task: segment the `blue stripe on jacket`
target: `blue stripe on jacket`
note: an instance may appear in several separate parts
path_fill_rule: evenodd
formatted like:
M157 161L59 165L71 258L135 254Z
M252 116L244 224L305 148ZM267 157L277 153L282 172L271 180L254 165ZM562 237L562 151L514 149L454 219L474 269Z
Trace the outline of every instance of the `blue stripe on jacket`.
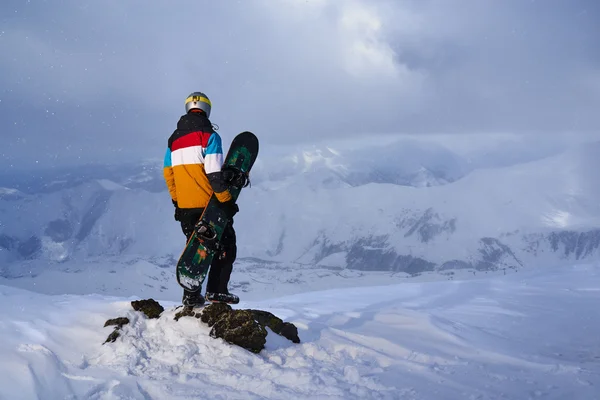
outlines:
M171 151L168 147L164 158L164 168L171 167L172 165L171 155Z
M205 154L207 155L212 154L222 154L223 152L222 147L222 143L221 138L219 134L215 132L213 132L208 141Z

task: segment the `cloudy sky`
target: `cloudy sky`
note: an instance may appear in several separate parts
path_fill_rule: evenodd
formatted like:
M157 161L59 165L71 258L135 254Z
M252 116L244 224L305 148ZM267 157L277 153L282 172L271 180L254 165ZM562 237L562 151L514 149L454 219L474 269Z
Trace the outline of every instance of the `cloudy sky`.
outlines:
M3 142L0 152L4 165L38 166L160 157L180 115L184 112L184 99L191 91L205 91L214 103L212 116L226 142L241 130L254 130L264 143L309 143L314 141L381 134L469 133L483 135L495 132L561 134L600 132L600 2L593 0L227 0L166 1L82 0L1 0L0 9L0 132Z

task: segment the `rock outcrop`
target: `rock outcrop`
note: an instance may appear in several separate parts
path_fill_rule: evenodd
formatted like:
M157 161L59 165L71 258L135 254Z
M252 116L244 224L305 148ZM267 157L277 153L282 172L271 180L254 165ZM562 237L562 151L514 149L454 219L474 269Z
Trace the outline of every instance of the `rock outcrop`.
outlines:
M246 309L242 310L234 309L228 304L217 303L201 308L182 307L175 315L173 319L178 322L181 318L187 317L199 319L212 328L209 335L214 338L220 338L229 343L246 349L254 353L258 353L264 349L268 333L267 327L274 333L282 336L295 343L300 343L297 327L293 324L282 320L270 312L259 310ZM165 309L159 303L152 299L131 302L133 309L144 314L149 319L159 318ZM131 321L125 317L107 320L104 326L115 326L114 330L104 343L115 342L120 336L122 327Z
M128 318L124 317L120 317L116 318L107 320L103 327L114 326L115 326L114 330L113 330L104 343L113 342L117 341L116 340L120 335L120 330L124 325L129 324L130 320Z
M164 309L158 302L153 299L148 299L146 300L132 301L131 304L134 310L139 311L145 314L147 318L154 319L159 318Z

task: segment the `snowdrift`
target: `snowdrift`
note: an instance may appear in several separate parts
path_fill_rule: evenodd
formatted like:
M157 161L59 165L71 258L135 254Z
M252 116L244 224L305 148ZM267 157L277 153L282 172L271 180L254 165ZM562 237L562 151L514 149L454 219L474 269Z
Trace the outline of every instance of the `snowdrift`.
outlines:
M271 311L299 327L300 345L268 333L266 349L257 355L209 336L209 328L194 317L174 321L174 304L166 303L165 318L149 319L131 309L130 299L95 296L48 296L0 286L0 330L3 340L0 346L0 397L13 399L58 398L115 399L165 399L230 398L374 399L555 398L595 399L600 381L600 352L596 338L600 323L597 305L600 298L600 269L595 265L521 272L502 278L481 281L413 283L383 287L368 287L309 293L239 305ZM112 327L101 328L106 320L117 315L126 316L131 320L115 343L102 344Z

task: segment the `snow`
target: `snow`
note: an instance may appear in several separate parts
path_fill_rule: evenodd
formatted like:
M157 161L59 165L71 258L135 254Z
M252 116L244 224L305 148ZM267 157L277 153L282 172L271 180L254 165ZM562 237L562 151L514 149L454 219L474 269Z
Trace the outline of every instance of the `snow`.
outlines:
M8 188L0 187L0 195L12 195L17 194L20 192L17 190L12 188Z
M266 348L258 356L208 336L209 329L193 317L173 321L174 303L160 302L168 308L159 320L147 320L131 310L128 299L95 295L45 295L0 285L0 398L13 399L165 399L228 398L235 399L283 398L316 399L471 399L598 398L600 381L600 348L597 339L600 323L597 305L600 300L600 265L580 265L560 268L537 268L484 280L416 282L393 285L336 289L240 303L239 308L263 308L297 325L302 343L297 346L269 332ZM102 345L112 328L101 328L107 319L127 315L131 320L115 343Z
M23 197L23 192L22 194L19 190L12 188L0 187L0 200L17 200Z
M100 186L106 190L110 191L117 190L122 190L127 189L126 187L107 179L100 179L97 181Z

